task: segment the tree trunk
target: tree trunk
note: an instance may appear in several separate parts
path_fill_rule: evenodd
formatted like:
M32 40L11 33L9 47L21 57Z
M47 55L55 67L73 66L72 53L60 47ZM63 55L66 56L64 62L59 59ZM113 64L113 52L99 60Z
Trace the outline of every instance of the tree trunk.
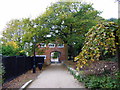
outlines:
M116 34L116 31L114 31L115 39L116 52L116 56L118 60L118 66L120 72L120 47L119 38Z
M74 60L75 55L74 52L74 48L72 44L68 44L69 48L68 46L69 59L70 60ZM72 24L70 24L70 37L73 33L72 28L73 28Z
M36 57L35 53L36 45L36 36L34 36L33 39L33 46L34 44L33 49L34 50L33 53L34 53L33 60L33 73L36 73Z
M36 44L34 42L34 48L33 48L34 50L33 54L34 52L33 61L33 73L36 73L36 67L35 63L36 65L35 61L36 63L35 56L35 46Z
M69 60L73 60L75 56L74 49L73 45L70 45L69 43L68 47L69 59Z

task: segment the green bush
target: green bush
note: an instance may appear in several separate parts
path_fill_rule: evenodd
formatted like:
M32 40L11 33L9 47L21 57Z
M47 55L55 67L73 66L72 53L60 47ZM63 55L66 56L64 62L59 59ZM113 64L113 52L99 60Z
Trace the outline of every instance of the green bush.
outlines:
M14 51L14 47L9 45L2 45L2 55L11 56L17 53L15 49Z
M89 75L89 76L83 77L80 75L77 77L78 81L83 82L85 83L85 87L87 87L87 88L120 88L119 84L120 85L120 83L118 82L118 80L120 78L120 75L117 72L115 78L113 78L109 76L106 76L104 75L104 76L95 76L95 75ZM119 77L119 78L118 78Z
M7 56L14 56L18 55L16 56L20 55L23 56L21 55L26 55L25 51L20 48L14 48L13 46L9 45L2 45L2 53L1 51L2 55Z
M86 88L95 88L99 89L104 88L120 88L120 81L119 83L120 77L120 72L116 72L114 77L103 75L103 76L89 75L85 75L87 76L83 75L85 74L77 75L77 77L73 71L69 69L70 72L73 76L74 74L74 76L79 82L83 82L84 83Z

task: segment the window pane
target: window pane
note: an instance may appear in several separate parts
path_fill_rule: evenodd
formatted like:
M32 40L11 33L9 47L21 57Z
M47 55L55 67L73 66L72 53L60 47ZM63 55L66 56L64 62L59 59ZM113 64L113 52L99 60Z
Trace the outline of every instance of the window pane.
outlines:
M64 46L64 44L58 44L59 49L60 48L63 48Z
M47 46L46 45L45 43L40 43L40 47L42 48Z
M56 47L55 46L55 44L51 43L49 43L49 47L52 48Z

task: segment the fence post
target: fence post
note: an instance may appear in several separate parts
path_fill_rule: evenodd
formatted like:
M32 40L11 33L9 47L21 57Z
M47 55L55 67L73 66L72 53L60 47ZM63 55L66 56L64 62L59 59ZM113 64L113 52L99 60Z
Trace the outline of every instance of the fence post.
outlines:
M36 66L35 63L36 65L35 61L36 63L35 55L35 46L36 44L34 42L34 49L33 47L34 51L33 62L33 73L36 73Z

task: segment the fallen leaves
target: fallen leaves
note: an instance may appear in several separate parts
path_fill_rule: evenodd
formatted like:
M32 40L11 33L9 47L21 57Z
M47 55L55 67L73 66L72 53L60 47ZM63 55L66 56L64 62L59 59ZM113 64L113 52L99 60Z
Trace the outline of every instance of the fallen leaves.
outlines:
M28 81L30 80L34 80L40 73L41 72L37 67L36 69L36 73L32 73L34 72L31 70L30 70L24 74L23 74L12 80L8 82L4 83L2 88L19 88Z

